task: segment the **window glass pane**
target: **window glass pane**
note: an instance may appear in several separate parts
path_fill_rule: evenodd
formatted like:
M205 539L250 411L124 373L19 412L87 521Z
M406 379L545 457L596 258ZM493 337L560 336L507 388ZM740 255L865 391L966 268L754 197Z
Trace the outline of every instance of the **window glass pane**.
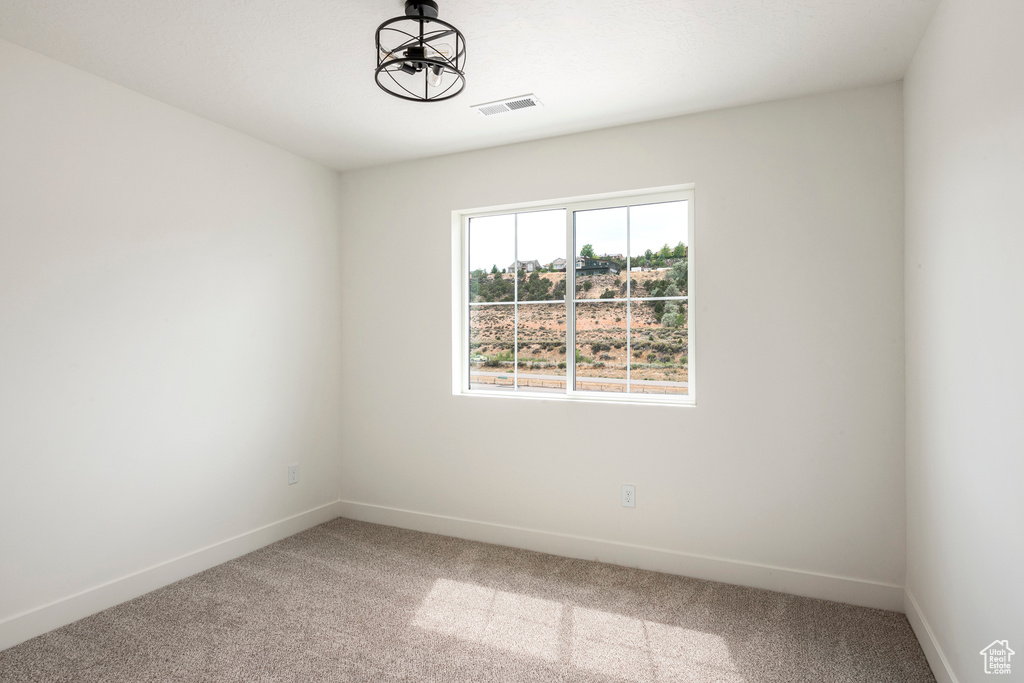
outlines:
M500 305L496 306L470 306L469 311L469 352L470 390L490 390L501 389L514 390L514 305Z
M515 214L473 218L469 222L469 234L470 302L491 301L514 301L513 263L515 259L514 243L515 235Z
M519 328L518 333L519 352L518 385L520 391L540 391L564 393L566 388L566 312L564 303L552 304L519 304L518 309Z
M581 391L626 392L627 353L626 348L626 304L619 302L582 302L576 304L576 378L575 389Z
M671 202L634 206L629 209L631 276L636 286L631 285L631 296L636 297L678 296L687 294L688 242L688 201Z
M625 297L624 290L625 277L623 273L626 261L626 230L627 210L624 206L606 209L580 211L574 212L576 284L576 298L592 299Z
M519 258L518 269L521 274L520 282L519 301L562 300L565 296L565 261L566 241L565 209L522 213L517 215L518 253Z
M632 301L631 306L630 344L631 352L630 393L665 394L688 394L688 336L687 301L667 301L645 302Z

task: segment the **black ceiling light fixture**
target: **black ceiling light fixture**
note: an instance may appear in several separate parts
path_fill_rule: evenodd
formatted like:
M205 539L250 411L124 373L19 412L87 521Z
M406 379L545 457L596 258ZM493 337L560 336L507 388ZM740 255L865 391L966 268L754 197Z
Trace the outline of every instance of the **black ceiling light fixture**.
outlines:
M438 4L432 0L406 0L404 16L393 18L381 24L376 31L377 63L375 78L378 85L388 93L405 100L431 102L445 100L457 96L465 87L464 67L466 55L465 38L457 28L438 18Z

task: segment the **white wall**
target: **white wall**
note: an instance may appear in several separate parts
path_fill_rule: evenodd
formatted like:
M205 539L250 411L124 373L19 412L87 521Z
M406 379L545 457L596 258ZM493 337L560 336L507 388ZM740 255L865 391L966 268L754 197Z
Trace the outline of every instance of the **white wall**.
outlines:
M308 161L7 43L0 46L0 648L132 593L114 591L85 605L77 594L336 500L339 469L340 319L336 175ZM302 483L286 486L286 465L301 462ZM41 618L37 608L63 599L60 603ZM188 565L191 572L219 554ZM167 581L186 570L163 572ZM143 580L134 592L154 587Z
M960 681L984 680L980 650L996 639L1007 639L1018 653L1013 680L1024 680L1024 419L1024 95L1022 84L1024 5L1017 0L947 0L939 7L906 78L906 267L908 590L914 601L907 606L941 682L949 674L939 652ZM937 648L932 647L924 623L930 626Z
M901 85L896 84L660 121L342 174L344 431L346 435L341 488L346 514L508 543L754 583L780 568L797 570L796 584L761 583L810 594L815 573L856 579L869 589L861 596L826 587L824 595L900 608L904 575L903 156ZM700 384L696 408L553 403L450 395L450 214L451 210L690 182L696 183L696 356ZM621 483L636 483L638 506L629 511L618 504ZM707 562L693 554L762 566Z

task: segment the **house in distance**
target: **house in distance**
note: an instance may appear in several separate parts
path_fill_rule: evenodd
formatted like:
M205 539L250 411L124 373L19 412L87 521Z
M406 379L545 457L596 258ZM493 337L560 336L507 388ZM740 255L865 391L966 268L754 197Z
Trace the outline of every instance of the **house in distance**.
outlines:
M620 270L618 265L610 260L580 256L576 258L576 273L577 277L581 276L607 274L608 273L618 274Z
M541 269L541 265L538 260L531 260L527 261L517 261L508 267L508 272L513 273L522 270L529 273Z

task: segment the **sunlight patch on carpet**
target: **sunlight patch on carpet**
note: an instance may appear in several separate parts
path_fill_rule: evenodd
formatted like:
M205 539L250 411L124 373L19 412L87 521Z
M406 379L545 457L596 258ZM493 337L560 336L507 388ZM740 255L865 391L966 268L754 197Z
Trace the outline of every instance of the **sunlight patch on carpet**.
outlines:
M555 662L559 657L558 631L561 620L562 605L556 602L444 579L439 579L418 609L412 625L492 647Z
M745 683L721 635L639 619L616 613L584 608L464 582L438 579L418 609L412 623L416 627L483 645L552 662L560 660L576 668L642 683L715 680L724 683Z

